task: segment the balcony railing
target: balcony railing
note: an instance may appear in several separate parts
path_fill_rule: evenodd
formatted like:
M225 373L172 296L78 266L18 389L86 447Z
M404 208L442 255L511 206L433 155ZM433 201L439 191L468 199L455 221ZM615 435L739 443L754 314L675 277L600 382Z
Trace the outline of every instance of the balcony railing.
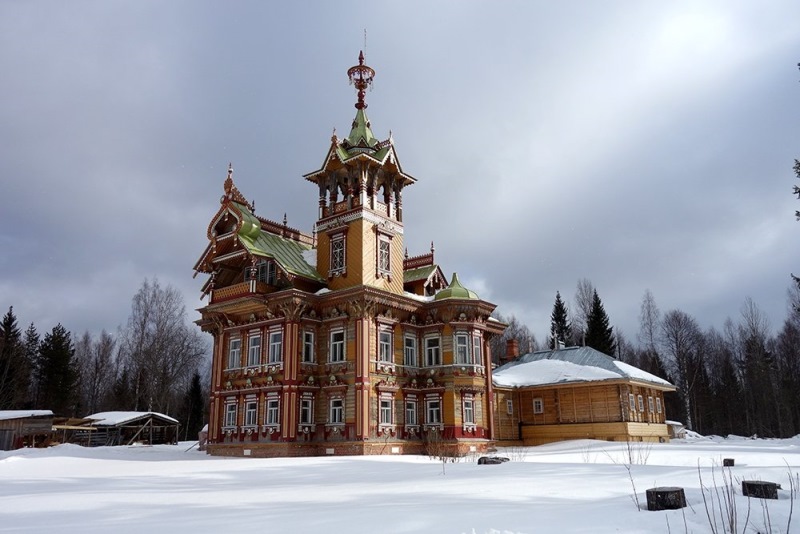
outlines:
M218 289L213 289L211 297L211 303L215 303L254 294L262 294L267 292L269 287L266 283L253 280Z

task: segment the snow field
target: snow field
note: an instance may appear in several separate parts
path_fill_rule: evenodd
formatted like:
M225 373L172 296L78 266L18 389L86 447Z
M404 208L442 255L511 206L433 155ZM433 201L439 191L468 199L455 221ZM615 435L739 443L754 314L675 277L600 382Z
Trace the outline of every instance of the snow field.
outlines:
M530 448L501 449L498 453L512 459L502 465L478 465L473 457L444 465L439 461L419 456L288 458L271 459L210 457L183 443L177 446L84 448L67 444L52 448L0 452L0 532L41 532L55 528L60 532L190 532L237 531L254 528L276 532L493 533L712 533L700 487L722 486L722 458L734 458L735 500L741 533L748 513L747 532L786 532L789 513L794 511L791 532L800 532L800 501L790 499L790 474L800 475L800 437L786 440L730 439L676 440L668 444L628 444L583 440ZM646 511L645 489L658 486L683 486L689 506L683 510L652 512ZM779 500L766 501L742 497L740 480L760 479L780 483ZM716 500L711 517L723 531ZM706 501L716 499L714 491L708 491ZM641 508L634 503L634 484Z

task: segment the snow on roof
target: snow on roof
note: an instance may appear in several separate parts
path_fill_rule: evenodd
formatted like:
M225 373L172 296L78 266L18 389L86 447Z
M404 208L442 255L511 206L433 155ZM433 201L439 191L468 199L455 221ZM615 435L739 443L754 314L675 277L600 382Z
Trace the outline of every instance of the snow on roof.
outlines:
M435 297L433 296L429 296L421 295L413 293L406 291L402 294L406 297L422 302L433 302Z
M92 419L95 426L114 426L152 415L169 421L178 424L177 420L169 416L156 412L134 412L115 411L111 412L102 412L86 416L86 419Z
M51 417L55 414L50 410L2 410L0 413L0 420L10 420L31 417Z
M493 374L493 383L497 386L513 387L530 386L540 386L567 383L626 379L642 381L672 388L669 382L628 364L616 360L590 347L569 347L556 350L540 351L524 355L498 368Z
M621 377L610 371L594 367L579 365L569 362L553 360L546 360L529 363L525 365L519 365L500 371L496 371L493 376L494 385L508 387L537 386L567 382L578 382L617 379Z

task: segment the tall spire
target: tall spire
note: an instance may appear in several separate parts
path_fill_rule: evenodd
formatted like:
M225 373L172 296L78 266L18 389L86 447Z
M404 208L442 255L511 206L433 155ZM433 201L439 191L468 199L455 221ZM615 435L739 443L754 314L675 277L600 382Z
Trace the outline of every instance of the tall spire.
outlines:
M365 57L363 51L360 51L359 58L359 64L350 68L347 72L351 85L354 85L357 91L358 101L354 106L360 110L365 109L367 105L364 100L366 89L371 86L375 73L374 69L364 64Z

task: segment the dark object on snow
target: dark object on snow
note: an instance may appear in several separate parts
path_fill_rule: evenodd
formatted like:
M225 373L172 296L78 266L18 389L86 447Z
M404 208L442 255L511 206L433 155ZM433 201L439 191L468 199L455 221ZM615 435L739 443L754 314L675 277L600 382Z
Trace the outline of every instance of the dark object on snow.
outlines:
M686 502L684 489L679 487L657 487L646 490L647 506L649 511L669 510L678 509L686 507Z
M733 467L735 464L735 460L731 458L724 458L723 461L723 467Z
M509 458L505 457L498 457L496 456L488 457L485 456L478 459L478 465L492 465L501 464L509 461Z
M780 487L777 483L761 481L742 481L742 492L744 496L766 499L778 499L777 489Z

